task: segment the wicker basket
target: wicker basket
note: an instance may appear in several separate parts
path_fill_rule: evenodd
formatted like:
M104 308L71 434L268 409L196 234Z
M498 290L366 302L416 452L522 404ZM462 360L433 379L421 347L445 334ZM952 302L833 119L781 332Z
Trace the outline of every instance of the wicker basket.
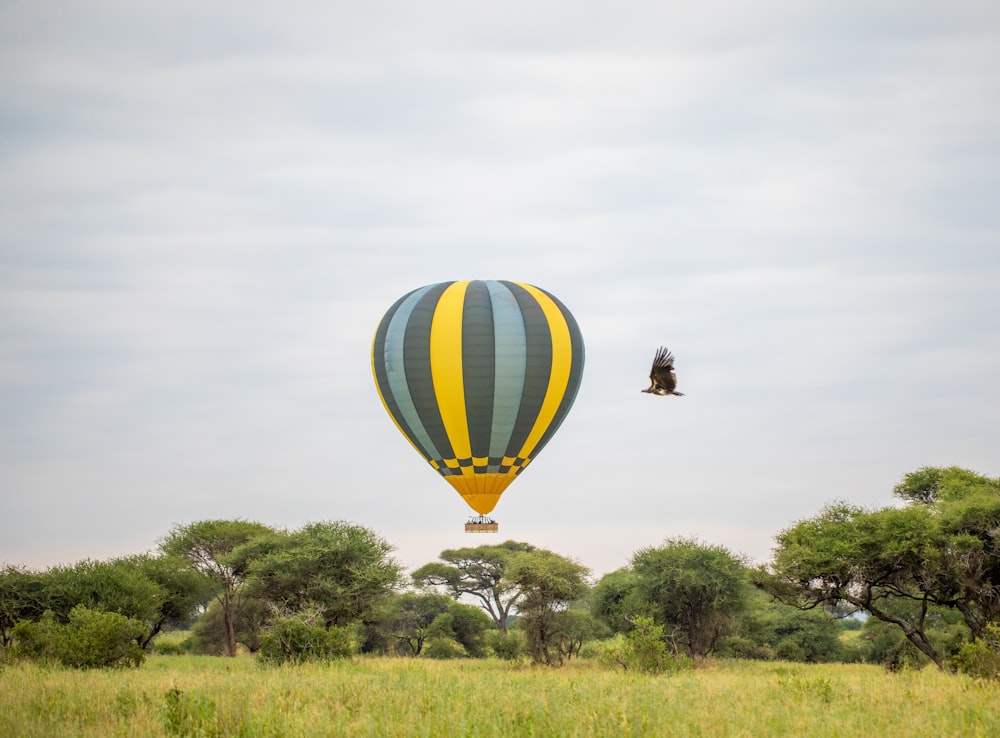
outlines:
M465 523L465 532L490 533L498 531L498 525L496 521L484 515L471 518Z

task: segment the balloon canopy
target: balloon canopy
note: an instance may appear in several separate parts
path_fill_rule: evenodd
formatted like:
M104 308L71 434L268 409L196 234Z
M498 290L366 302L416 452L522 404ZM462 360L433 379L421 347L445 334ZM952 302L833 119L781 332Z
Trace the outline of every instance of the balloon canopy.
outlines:
M576 397L584 366L584 342L574 317L556 297L537 287L512 281L450 281L421 287L401 297L385 314L376 331L371 355L377 390L389 415L418 452L458 491L473 510L483 516L493 510L503 491L541 451L561 425Z

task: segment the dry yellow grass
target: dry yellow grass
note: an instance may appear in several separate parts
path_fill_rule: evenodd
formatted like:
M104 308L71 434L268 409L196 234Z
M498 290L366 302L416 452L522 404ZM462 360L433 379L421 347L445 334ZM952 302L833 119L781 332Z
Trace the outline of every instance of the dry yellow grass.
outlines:
M15 738L74 736L391 736L696 736L1000 736L1000 689L995 685L929 670L891 674L872 666L726 662L665 678L607 671L588 661L553 670L488 660L443 662L366 657L327 666L263 669L247 658L151 657L139 671L79 672L26 665L7 666L0 677L0 735Z

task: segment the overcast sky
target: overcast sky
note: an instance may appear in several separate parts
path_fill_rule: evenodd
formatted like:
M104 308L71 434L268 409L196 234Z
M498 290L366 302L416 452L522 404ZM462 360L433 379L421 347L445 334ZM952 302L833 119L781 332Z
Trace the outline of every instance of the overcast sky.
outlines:
M571 556L601 575L625 565L637 549L687 535L766 562L779 531L836 499L880 507L904 474L926 465L957 465L1000 477L1000 5L994 0L896 1L502 2L193 2L0 0L0 562L37 567L148 551L175 525L213 518L241 518L289 528L326 519L370 526L397 547L396 557L409 571L450 548L515 539ZM471 510L401 437L377 398L370 366L371 337L386 308L412 288L451 279L512 279L550 290L574 313L586 341L587 363L577 402L555 438L495 509L500 535L466 535L462 527ZM645 396L651 355L663 343L675 352L681 398Z

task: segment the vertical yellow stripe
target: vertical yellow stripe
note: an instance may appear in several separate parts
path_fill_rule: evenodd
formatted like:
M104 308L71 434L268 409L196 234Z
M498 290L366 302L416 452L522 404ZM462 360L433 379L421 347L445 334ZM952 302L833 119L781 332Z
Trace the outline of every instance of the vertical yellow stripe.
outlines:
M518 455L523 458L530 457L536 445L556 414L567 388L572 364L572 346L569 328L558 306L543 292L528 284L517 283L534 297L542 309L551 332L552 350L552 363L548 385L544 399L534 425Z
M465 404L462 359L462 328L464 300L469 281L460 281L454 283L443 292L437 304L432 320L430 331L430 359L432 380L439 411L452 448L457 458L471 458L471 448Z

